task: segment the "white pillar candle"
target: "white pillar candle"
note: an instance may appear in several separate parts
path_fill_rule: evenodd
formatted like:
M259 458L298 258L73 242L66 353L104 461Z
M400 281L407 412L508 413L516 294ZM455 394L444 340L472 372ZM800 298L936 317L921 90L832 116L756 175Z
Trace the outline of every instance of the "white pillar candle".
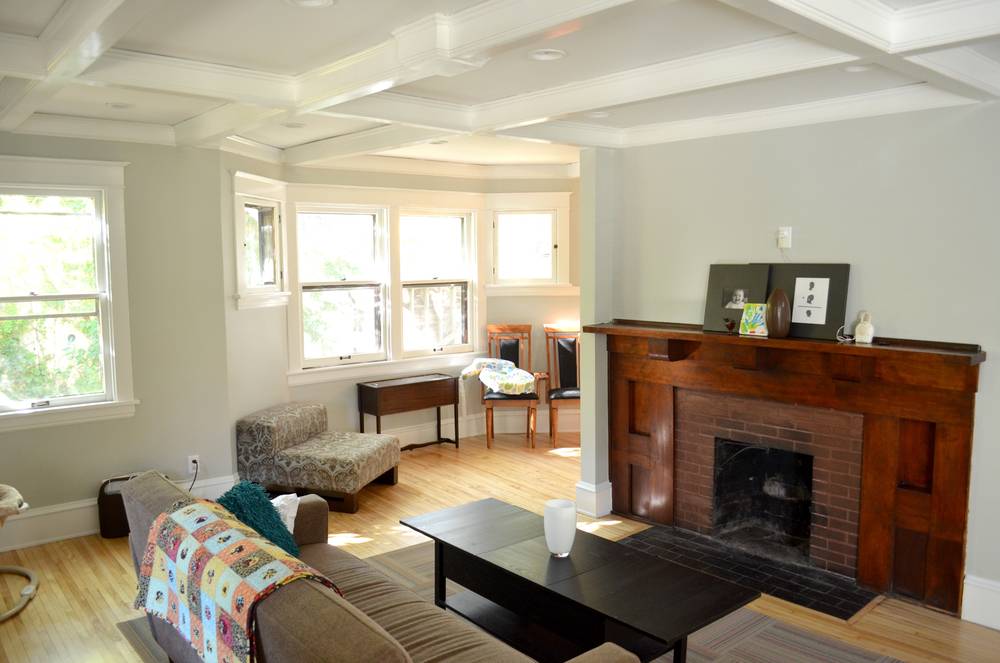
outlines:
M547 546L553 556L561 558L568 556L572 547L576 531L576 506L574 501L563 499L556 499L545 502L544 512L544 529Z

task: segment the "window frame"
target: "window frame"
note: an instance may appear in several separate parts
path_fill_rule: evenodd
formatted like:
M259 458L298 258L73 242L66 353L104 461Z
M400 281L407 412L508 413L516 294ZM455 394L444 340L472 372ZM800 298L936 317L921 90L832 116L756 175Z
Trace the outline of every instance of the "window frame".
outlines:
M20 296L13 297L23 301L38 301L46 299L96 298L96 314L100 319L104 388L104 393L46 399L48 404L25 408L0 410L0 431L5 431L132 416L137 402L133 396L124 213L124 169L127 163L8 156L0 155L0 190L8 194L90 196L95 199L95 267L96 293L66 293L25 298Z
M239 171L233 173L234 209L233 216L234 246L233 252L236 275L236 292L234 296L237 309L244 309L287 305L290 295L287 285L287 270L288 258L286 249L285 212L287 207L285 183ZM276 281L273 285L252 287L248 285L243 248L245 238L243 212L246 203L275 209L274 253Z
M296 303L298 363L302 370L309 370L342 366L351 364L384 362L390 357L390 300L391 282L389 270L389 255L387 243L387 209L379 206L302 202L295 205L294 217L295 237L294 283ZM305 358L305 332L303 294L309 290L331 290L364 286L378 286L381 300L380 332L382 348L380 352L320 358ZM352 281L318 281L302 282L301 277L298 241L298 218L300 214L350 214L371 215L375 216L374 231L374 241L376 280Z
M487 194L486 199L490 223L489 276L487 291L490 296L499 295L526 296L535 295L578 294L579 289L571 284L570 273L571 248L570 243L570 192L538 192L534 193L511 193ZM498 222L499 214L514 214L543 213L552 214L553 220L552 236L554 245L553 256L553 277L549 279L499 279L499 259Z
M401 359L467 353L474 350L474 301L476 264L475 227L477 216L475 210L434 207L416 207L402 206L397 209L393 226L390 230L390 241L395 252L395 267L393 283L394 298L393 319L398 321L398 345L394 337L394 348ZM466 284L465 320L466 330L466 343L405 351L405 332L403 320L403 289L408 286L459 284ZM421 217L460 217L462 221L463 261L462 274L420 279L401 279L402 252L400 228L403 217Z

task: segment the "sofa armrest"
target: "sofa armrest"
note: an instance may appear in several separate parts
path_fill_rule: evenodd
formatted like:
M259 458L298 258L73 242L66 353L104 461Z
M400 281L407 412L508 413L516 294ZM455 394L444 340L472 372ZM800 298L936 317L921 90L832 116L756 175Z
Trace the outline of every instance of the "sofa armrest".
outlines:
M326 543L328 539L328 522L329 506L326 500L316 494L310 494L301 497L295 519L293 536L298 546L317 543Z
M567 661L567 663L639 663L639 658L634 654L611 642L607 642L601 645Z

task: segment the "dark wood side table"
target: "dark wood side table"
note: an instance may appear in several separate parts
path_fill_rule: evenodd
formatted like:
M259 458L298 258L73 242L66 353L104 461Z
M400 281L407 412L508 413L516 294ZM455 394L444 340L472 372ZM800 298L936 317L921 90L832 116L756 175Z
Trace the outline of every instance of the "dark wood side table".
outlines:
M358 403L360 426L360 433L365 431L365 414L375 415L376 419L376 432L381 434L381 416L424 409L432 407L436 408L437 424L437 440L429 442L406 445L401 450L408 450L440 443L453 443L458 449L459 443L459 378L442 374L430 374L395 379L358 383ZM454 422L455 439L443 438L441 428L441 406L453 405L454 411Z

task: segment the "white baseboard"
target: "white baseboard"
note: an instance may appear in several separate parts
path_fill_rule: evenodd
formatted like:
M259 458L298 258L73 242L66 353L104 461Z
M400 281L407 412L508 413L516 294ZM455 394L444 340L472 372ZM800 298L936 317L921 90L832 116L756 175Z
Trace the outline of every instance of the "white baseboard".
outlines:
M967 575L965 578L963 594L962 619L995 629L1000 630L1000 582L993 580Z
M596 485L585 481L579 481L576 485L576 499L578 512L593 517L600 517L611 513L612 502L611 483L606 481Z
M0 530L0 552L24 548L94 534L99 531L98 509L96 497L87 499L30 509L21 515L12 516ZM234 485L236 478L233 474L196 481L192 493L198 496L214 500ZM190 482L186 480L173 482L186 490Z

